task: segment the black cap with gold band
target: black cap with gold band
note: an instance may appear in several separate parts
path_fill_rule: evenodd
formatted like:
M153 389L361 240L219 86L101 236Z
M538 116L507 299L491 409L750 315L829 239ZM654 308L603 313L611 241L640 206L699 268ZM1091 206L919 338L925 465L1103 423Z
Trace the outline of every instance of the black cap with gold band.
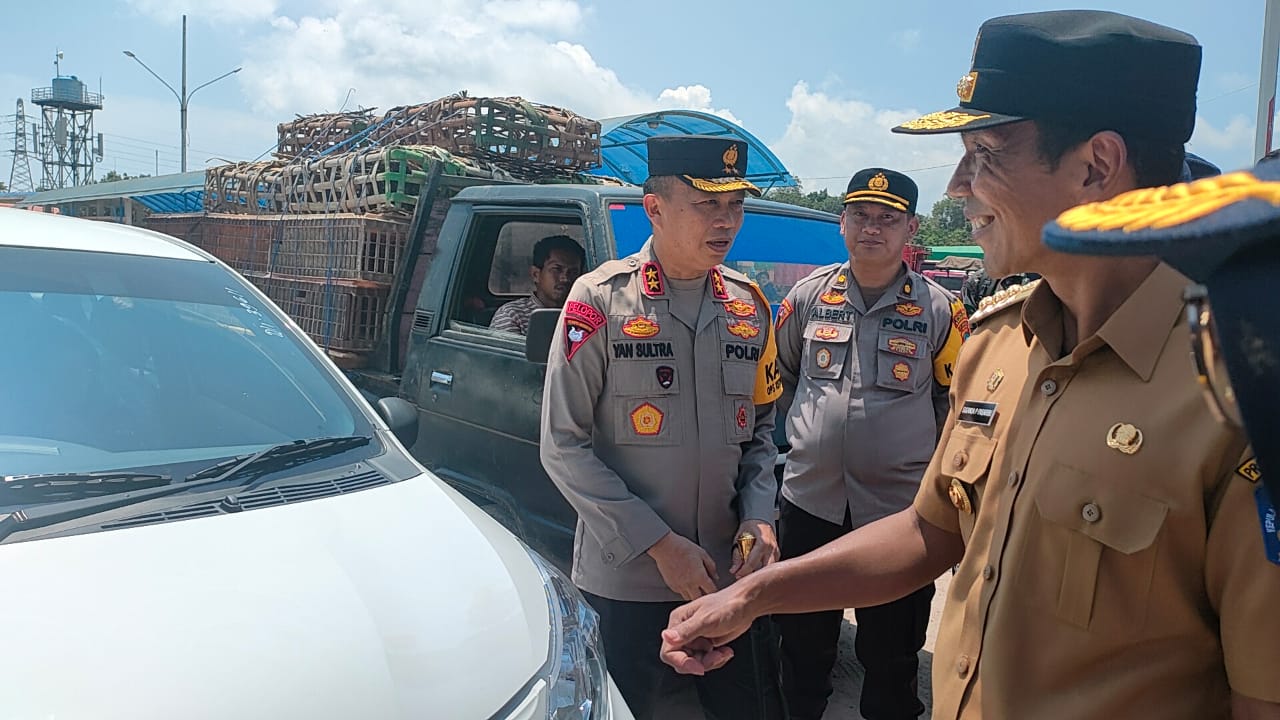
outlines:
M652 137L647 140L648 170L650 176L673 176L703 192L726 192L742 190L758 197L762 194L759 188L745 178L749 145L744 141L720 136L698 135L672 135Z
M915 213L918 196L918 189L915 183L906 175L896 171L883 168L866 168L855 173L850 182L843 200L844 205L856 202L872 202L881 204L909 214Z
M1050 119L1104 130L1127 131L1154 139L1186 143L1194 126L1201 48L1193 36L1152 22L1111 12L1083 10L1065 10L1005 16L986 21L979 29L969 71L955 88L960 101L957 107L923 116L893 128L896 133L929 134L969 131L1029 119Z

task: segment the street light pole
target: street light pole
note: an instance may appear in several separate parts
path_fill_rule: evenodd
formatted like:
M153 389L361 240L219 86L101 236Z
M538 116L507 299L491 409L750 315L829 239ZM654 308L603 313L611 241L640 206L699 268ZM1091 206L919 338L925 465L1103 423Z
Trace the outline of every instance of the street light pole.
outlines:
M187 169L188 121L188 106L190 98L199 90L227 77L241 71L241 66L236 68L197 86L188 93L187 86L187 19L184 13L182 22L181 94L176 90L132 52L124 49L123 53L135 61L160 82L178 99L180 108L180 128L181 136L180 140L181 172L185 173Z

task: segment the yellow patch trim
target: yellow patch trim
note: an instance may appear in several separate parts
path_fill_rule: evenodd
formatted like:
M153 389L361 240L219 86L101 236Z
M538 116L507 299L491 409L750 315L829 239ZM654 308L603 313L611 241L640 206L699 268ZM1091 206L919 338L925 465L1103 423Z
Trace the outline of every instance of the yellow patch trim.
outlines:
M913 130L928 130L947 129L965 126L973 122L991 117L988 113L976 115L955 111L940 111L932 113L902 124L898 127Z
M1070 231L1094 231L1121 230L1126 233L1149 229L1169 228L1199 219L1232 204L1250 199L1258 199L1280 207L1280 182L1261 181L1248 172L1235 172L1224 175L1158 188L1145 188L1124 193L1106 201L1078 206L1063 213L1057 221L1060 226Z
M1251 457L1236 468L1236 473L1253 483L1257 483L1261 479L1262 475L1261 471L1255 458Z
M764 349L758 363L755 384L753 390L753 404L762 405L775 401L782 393L782 380L780 371L778 367L777 350L773 323L766 323L766 337ZM762 307L769 308L769 303L762 291L755 283L750 283L749 288L760 302Z

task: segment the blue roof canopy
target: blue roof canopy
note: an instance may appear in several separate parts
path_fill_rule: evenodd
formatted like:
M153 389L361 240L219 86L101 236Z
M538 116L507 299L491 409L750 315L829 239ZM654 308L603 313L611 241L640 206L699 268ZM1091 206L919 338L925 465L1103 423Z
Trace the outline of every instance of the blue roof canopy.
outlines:
M664 110L645 114L602 119L601 146L602 167L591 171L593 174L616 177L637 185L642 184L648 176L646 140L650 137L663 135L688 134L722 135L745 141L749 144L747 178L762 189L797 186L797 181L769 148L740 126L716 115L692 110Z

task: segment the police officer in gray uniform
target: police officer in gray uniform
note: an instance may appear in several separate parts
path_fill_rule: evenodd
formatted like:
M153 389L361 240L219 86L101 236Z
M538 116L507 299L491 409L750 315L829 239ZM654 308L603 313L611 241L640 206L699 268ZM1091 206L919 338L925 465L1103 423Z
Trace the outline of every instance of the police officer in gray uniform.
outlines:
M660 633L674 607L724 586L775 560L774 402L781 392L769 302L747 277L721 265L743 221L745 194L760 192L745 178L747 144L723 137L675 136L649 139L649 174L643 202L654 233L637 255L605 263L579 279L570 291L550 352L544 391L541 456L545 469L578 514L572 577L599 613L609 669L636 718L712 717L729 719L781 716L773 673L751 652L749 640L739 643L727 678L679 676L659 660Z
M849 184L840 223L850 260L818 269L794 286L778 312L777 331L784 394L781 400L791 450L785 465L780 530L782 558L806 554L843 534L910 506L948 413L948 390L955 358L969 327L963 305L944 288L905 266L902 249L918 230L916 185L907 175L884 168L867 168L856 173ZM867 720L914 717L925 710L916 693L917 653L923 646L934 589L932 584L904 598L884 605L857 609L856 654L866 671L859 707ZM818 720L827 705L842 613L830 611L777 617L782 636L784 692L792 718Z

